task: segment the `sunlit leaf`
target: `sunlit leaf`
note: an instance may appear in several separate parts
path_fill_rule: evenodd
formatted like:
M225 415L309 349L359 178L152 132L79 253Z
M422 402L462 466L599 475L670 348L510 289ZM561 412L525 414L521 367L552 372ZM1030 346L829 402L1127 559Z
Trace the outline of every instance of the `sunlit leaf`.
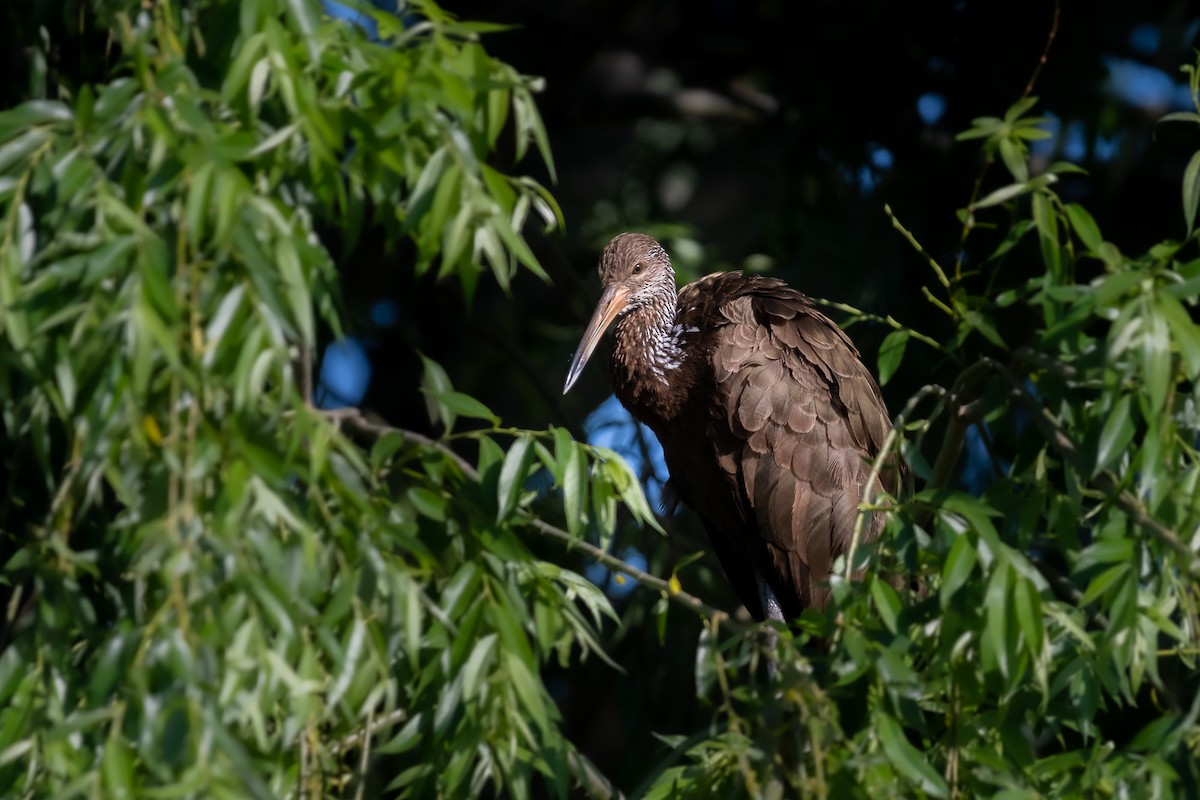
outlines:
M498 521L508 516L516 506L517 500L523 488L532 454L531 441L528 437L519 437L513 443L505 457L498 482Z
M1191 233L1195 224L1197 210L1200 205L1200 151L1197 151L1190 159L1184 171L1182 187L1183 197L1183 208L1187 233Z
M886 336L880 346L878 359L879 385L886 385L898 368L903 358L907 343L911 334L908 329L893 331Z
M929 764L922 754L908 742L897 720L885 713L875 715L873 720L876 733L887 757L902 775L917 784L923 792L932 797L948 797L948 788L943 779Z

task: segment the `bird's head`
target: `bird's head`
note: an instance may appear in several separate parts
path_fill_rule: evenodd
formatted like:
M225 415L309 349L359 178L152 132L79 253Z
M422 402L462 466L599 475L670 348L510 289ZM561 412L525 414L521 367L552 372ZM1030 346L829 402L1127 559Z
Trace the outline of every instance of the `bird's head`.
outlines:
M599 268L603 291L570 365L564 388L564 394L572 387L605 331L614 320L626 313L656 303L675 300L675 276L667 252L653 237L638 233L622 233L612 239L601 253Z

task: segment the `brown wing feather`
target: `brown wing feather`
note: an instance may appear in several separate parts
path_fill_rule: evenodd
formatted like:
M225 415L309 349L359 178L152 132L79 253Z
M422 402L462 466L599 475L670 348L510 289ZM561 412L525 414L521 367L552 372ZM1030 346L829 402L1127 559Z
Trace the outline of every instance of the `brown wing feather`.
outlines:
M847 336L798 292L777 280L730 273L710 277L685 288L680 298L684 324L704 321L712 371L708 445L714 449L725 485L691 492L690 504L698 509L719 551L734 551L768 578L790 616L809 606L822 607L828 598L826 584L833 562L848 549L873 459L880 450L891 424L879 388ZM895 494L900 477L896 464L881 477L883 488ZM883 519L870 518L862 534L865 542L877 536ZM747 600L744 585L738 592L753 610L757 602ZM730 491L737 497L732 507L727 501Z

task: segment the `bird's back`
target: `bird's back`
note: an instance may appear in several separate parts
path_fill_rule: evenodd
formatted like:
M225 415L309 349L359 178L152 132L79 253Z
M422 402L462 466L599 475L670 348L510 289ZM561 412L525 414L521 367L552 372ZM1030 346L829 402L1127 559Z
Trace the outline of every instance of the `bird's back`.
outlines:
M713 274L682 289L678 299L677 325L696 334L688 356L692 370L687 399L673 419L655 424L679 496L701 514L716 552L744 604L761 619L762 613L752 567L768 580L789 619L808 606L823 607L829 594L826 585L833 562L848 549L872 464L892 427L880 390L848 337L804 296L777 279L734 273ZM900 481L900 463L892 457L879 477L883 490L895 495ZM877 537L883 519L876 516L866 519L861 540Z

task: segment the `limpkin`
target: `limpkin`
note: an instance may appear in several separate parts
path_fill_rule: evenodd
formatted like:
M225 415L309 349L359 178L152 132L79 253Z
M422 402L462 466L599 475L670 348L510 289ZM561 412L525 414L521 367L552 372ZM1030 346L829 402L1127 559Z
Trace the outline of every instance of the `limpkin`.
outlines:
M598 262L603 291L570 365L563 393L569 391L609 325L616 320L611 365L616 396L637 420L647 424L661 442L675 493L701 517L715 552L739 599L756 619L793 620L806 607L824 608L832 565L850 546L860 503L881 488L895 496L902 467L891 456L876 485L867 487L872 465L892 426L879 387L848 336L799 292L777 279L734 272L711 274L676 291L675 274L666 250L649 235L623 232L606 245ZM884 521L875 513L859 532L863 543L876 539Z

